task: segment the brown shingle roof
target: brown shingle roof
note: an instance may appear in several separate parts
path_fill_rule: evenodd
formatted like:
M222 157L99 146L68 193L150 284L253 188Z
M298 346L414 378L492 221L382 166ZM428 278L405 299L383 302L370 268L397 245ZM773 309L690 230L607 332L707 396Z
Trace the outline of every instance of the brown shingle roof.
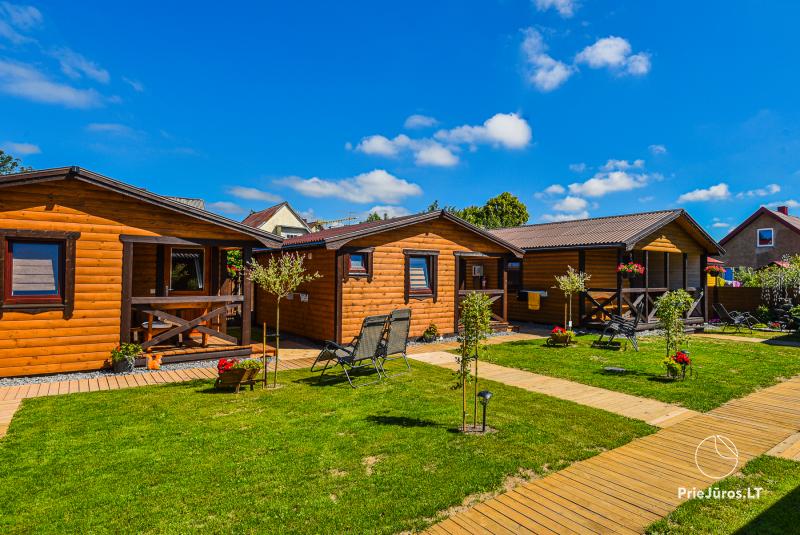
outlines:
M242 222L244 224L256 228L260 228L265 223L282 207L288 203L282 201L281 203L257 212L255 212L247 216Z
M782 213L778 211L762 206L749 217L720 240L720 243L723 245L737 235L756 219L763 214L770 215L795 232L800 233L800 218Z
M508 249L517 255L521 257L522 251L507 241L490 232L473 225L443 210L434 212L428 212L376 221L372 221L326 229L300 236L284 239L283 248L298 248L316 246L325 246L329 248L337 248L347 242L357 238L411 225L425 222L440 218L447 219Z
M695 233L701 240L706 242L709 251L716 252L719 248L715 241L682 209L678 209L585 219L498 229L491 231L498 236L524 250L616 246L632 248L635 243L661 227L679 218L684 218L690 227L694 227Z

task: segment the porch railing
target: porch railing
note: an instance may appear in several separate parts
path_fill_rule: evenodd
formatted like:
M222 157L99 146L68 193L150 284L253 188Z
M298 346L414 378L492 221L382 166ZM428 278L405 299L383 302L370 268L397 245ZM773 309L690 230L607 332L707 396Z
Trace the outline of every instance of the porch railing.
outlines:
M506 306L506 292L502 289L476 289L472 290L458 290L458 301L457 306L460 307L460 303L469 293L480 293L489 296L492 307L492 319L501 322L506 322L506 318L500 315L505 314ZM496 303L502 312L499 314L495 313L494 307Z
M588 288L579 298L585 311L581 319L583 323L593 323L606 321L613 314L632 319L637 310L640 315L639 323L652 323L656 321L655 312L655 300L671 289L665 288L624 288L620 289L612 288ZM684 288L693 298L692 305L684 317L685 320L696 319L704 319L703 303L704 291L700 288L691 288Z

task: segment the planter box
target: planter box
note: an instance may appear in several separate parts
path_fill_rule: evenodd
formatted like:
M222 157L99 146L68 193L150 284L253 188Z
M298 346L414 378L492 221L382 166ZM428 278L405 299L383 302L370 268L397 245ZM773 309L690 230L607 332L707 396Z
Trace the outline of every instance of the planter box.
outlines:
M570 345L571 341L571 334L567 333L551 333L550 337L547 340L546 344L549 346L561 346L566 347Z
M229 369L219 374L214 386L216 388L233 388L236 393L238 393L242 385L249 385L251 390L253 390L256 379L259 373L263 373L263 369Z

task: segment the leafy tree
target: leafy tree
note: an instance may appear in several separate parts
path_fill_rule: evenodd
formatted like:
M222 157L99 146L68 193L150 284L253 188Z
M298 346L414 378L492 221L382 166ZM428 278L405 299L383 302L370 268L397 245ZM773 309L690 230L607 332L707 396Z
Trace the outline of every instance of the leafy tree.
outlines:
M311 274L307 273L304 264L305 256L298 253L283 253L269 257L266 267L253 258L248 266L248 278L266 292L276 297L276 345L273 387L276 387L280 340L280 302L287 294L294 293L300 285L317 279L322 276L317 272ZM265 361L264 383L267 379L267 367Z
M505 192L490 199L482 206L471 205L461 209L450 206L440 208L437 200L428 207L428 211L443 209L475 225L488 229L517 226L526 223L530 217L527 208L515 195Z
M564 294L566 299L565 308L565 328L571 328L572 322L572 296L586 291L586 282L591 279L591 275L576 270L569 265L567 272L563 275L559 275L555 276L556 282L556 287L560 289ZM569 321L567 324L567 308L568 312Z
M672 353L678 350L683 343L687 340L687 336L685 332L685 326L682 319L685 313L688 312L693 302L692 296L682 289L678 289L664 294L656 300L655 304L656 308L655 314L664 330L666 349L666 356L670 357Z
M475 369L474 388L475 392L474 407L474 424L477 418L477 399L478 377L477 373L480 342L486 339L490 333L491 311L491 302L489 297L482 293L472 292L465 297L461 304L461 312L459 320L462 331L459 350L461 355L457 359L460 368L455 372L459 382L454 387L462 389L462 431L466 431L467 404L466 395L467 383L471 376L470 363L475 361Z
M33 169L30 167L23 166L20 160L7 153L0 149L0 175L7 175L30 171Z
M367 217L365 221L365 222L378 221L382 220L381 216L376 212L371 212Z

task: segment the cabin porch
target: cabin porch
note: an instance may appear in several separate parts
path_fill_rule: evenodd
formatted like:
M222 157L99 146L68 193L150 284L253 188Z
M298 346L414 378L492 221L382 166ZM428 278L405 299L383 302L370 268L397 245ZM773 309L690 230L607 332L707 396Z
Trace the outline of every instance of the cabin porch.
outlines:
M520 261L512 256L500 253L458 252L456 256L456 279L455 328L458 333L461 301L469 294L477 292L487 295L490 299L492 306L492 316L491 327L494 332L514 330L508 320L508 296L509 272L514 276L519 271Z
M241 284L227 276L227 250L240 248L244 264L250 260L253 246L258 244L157 236L120 236L123 243L122 294L122 312L120 324L120 343L135 342L140 343L146 354L159 355L163 363L217 358L249 356L252 352L250 341L251 333L252 285ZM229 327L237 326L235 337L228 333ZM144 364L144 359L139 359L137 365Z
M669 251L639 250L627 251L617 248L615 261L612 265L607 258L605 269L616 273L616 284L612 286L593 286L589 280L589 287L578 298L580 324L587 327L601 327L613 314L632 319L639 314L638 330L646 330L656 328L658 321L655 315L655 300L670 290L683 289L693 297L693 304L683 319L686 326L701 325L707 320L707 293L705 272L707 257L704 253L690 253ZM615 271L620 263L635 262L641 264L645 270L644 275L626 276ZM586 251L579 253L579 269L585 271Z

